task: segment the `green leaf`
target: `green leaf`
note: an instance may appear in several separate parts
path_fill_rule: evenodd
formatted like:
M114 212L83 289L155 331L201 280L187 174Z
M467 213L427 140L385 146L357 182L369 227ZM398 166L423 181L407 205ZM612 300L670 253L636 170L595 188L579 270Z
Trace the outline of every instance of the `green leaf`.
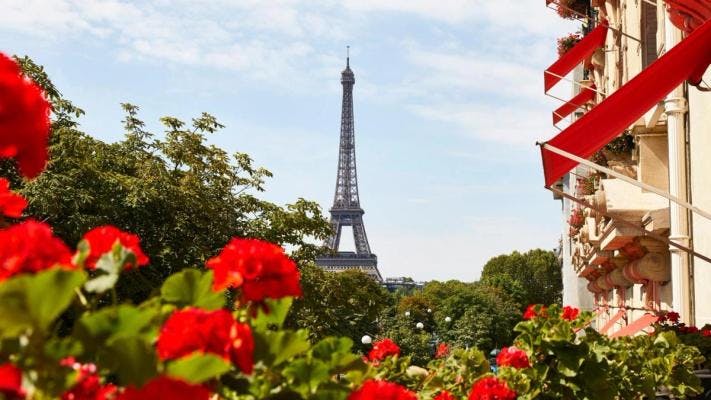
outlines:
M137 337L124 337L115 340L102 351L99 357L99 364L117 372L118 380L121 385L133 385L140 386L158 374L156 367L157 359L153 345L143 338Z
M326 362L330 369L335 369L347 366L355 361L361 359L356 355L351 353L353 342L351 339L344 337L330 337L320 341L312 348L311 353L313 357Z
M320 384L328 381L330 377L328 365L318 360L299 359L294 361L284 368L283 374L296 388L303 396L307 397L316 392Z
M118 274L104 274L106 275L101 275L86 282L84 287L87 292L94 293L103 293L113 288L118 280L119 276Z
M214 310L223 307L225 303L225 296L224 291L216 292L212 291L213 271L201 272L195 269L186 269L167 278L161 288L161 298L166 302L175 304L179 307L192 306L198 307L209 310Z
M109 344L113 341L126 337L142 337L148 340L153 337L156 329L156 321L160 310L156 307L138 307L130 305L121 305L113 307L106 307L96 312L84 314L76 324L74 335L81 340L89 345L98 346L105 342Z
M306 352L310 346L308 340L308 331L304 330L294 331L288 331L276 331L254 332L255 346L255 361L262 361L268 366L276 366L299 354Z
M86 279L86 274L82 271L68 271L58 268L54 268L32 275L25 274L8 279L0 284L0 337L13 337L21 334L30 327L45 332L54 320L68 307L75 295L75 291Z
M231 364L226 360L213 354L194 353L189 355L168 363L167 368L167 374L173 377L180 378L191 383L199 384L203 382L220 376L230 370Z
M291 307L293 301L293 297L286 297L279 299L266 299L264 301L267 311L261 308L258 311L256 317L252 319L251 323L253 328L256 330L265 330L272 326L279 328L281 328Z
M96 271L103 271L104 273L92 279L85 284L85 290L94 293L103 293L113 288L118 280L122 269L126 265L135 265L136 261L135 254L125 248L117 241L110 252L104 253L96 263Z

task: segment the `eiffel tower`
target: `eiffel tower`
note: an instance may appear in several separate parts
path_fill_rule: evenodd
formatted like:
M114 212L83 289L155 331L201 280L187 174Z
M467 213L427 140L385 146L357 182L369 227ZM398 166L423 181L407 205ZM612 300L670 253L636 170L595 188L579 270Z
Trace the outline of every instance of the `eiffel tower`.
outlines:
M357 180L356 165L353 108L353 88L355 81L354 75L349 65L349 57L347 57L347 65L341 76L341 81L343 88L339 155L336 186L333 205L330 210L330 220L333 232L326 245L333 251L332 255L316 258L316 264L328 271L337 272L353 269L361 270L382 283L382 278L377 267L377 256L373 254L368 243L363 221L364 210L360 206ZM343 226L352 226L356 251L339 251L342 230Z

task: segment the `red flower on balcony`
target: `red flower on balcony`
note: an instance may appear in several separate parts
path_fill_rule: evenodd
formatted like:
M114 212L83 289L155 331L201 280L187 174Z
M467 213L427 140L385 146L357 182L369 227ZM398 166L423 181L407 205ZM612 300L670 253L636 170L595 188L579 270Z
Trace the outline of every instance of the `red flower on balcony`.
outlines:
M450 350L448 345L445 343L441 343L437 346L435 354L435 358L441 358L446 357L449 353Z
M22 388L22 371L11 363L7 363L5 364L0 364L0 394L4 395L9 400L25 399L25 392Z
M51 228L48 224L29 219L0 231L0 281L21 273L35 273L58 265L69 269L73 268L71 261L71 254L69 249L60 239L53 235Z
M514 346L509 347L504 347L498 355L496 359L497 366L506 366L516 368L527 368L531 366L526 352Z
M221 251L217 256L210 259L206 262L206 267L214 270L214 280L213 289L217 291L230 287L241 288L241 300L246 301L261 301L266 298L276 299L288 296L301 296L302 292L299 283L300 276L296 264L286 255L281 247L265 241L254 239L233 238Z
M506 382L495 377L484 377L475 382L468 397L469 400L515 400L517 396L515 392L509 388Z
M571 321L575 320L578 316L580 312L580 310L576 308L568 306L564 306L562 314L561 317L566 320Z
M12 218L17 218L21 217L22 213L27 206L27 202L25 198L20 195L13 192L9 189L9 181L4 178L0 178L0 217L4 216Z
M545 306L534 304L530 304L526 309L523 314L523 320L530 320L537 317L547 317L547 311ZM538 307L538 311L536 310Z
M383 360L387 357L392 356L396 356L400 354L400 348L395 342L388 338L385 338L374 343L372 348L368 354L368 361L376 363Z
M243 373L250 374L253 368L253 361L254 341L250 327L246 324L237 322L231 314L225 310L207 311L195 308L187 308L173 313L163 325L157 343L157 352L160 360L169 360L179 358L195 352L211 353L232 361Z
M50 105L46 100L41 89L33 82L24 77L19 66L15 61L0 52L0 158L14 158L17 162L20 174L28 178L33 178L44 170L48 157L47 145L50 131Z
M132 386L128 387L121 395L119 395L117 400L208 400L211 394L209 390L203 386L190 384L183 381L162 376L153 379L139 389Z
M83 238L89 246L90 252L85 262L87 269L95 269L97 263L103 254L107 253L112 251L113 247L117 242L122 246L133 253L136 258L136 266L141 266L149 264L149 258L145 255L140 246L140 239L137 235L123 231L110 225L96 227L92 229L85 234ZM123 267L128 270L134 265L128 264Z
M680 314L674 311L670 311L665 314L665 319L673 323L677 323L679 322Z
M368 380L356 391L353 392L349 395L348 400L417 400L417 395L404 387L397 384L385 381L375 380Z

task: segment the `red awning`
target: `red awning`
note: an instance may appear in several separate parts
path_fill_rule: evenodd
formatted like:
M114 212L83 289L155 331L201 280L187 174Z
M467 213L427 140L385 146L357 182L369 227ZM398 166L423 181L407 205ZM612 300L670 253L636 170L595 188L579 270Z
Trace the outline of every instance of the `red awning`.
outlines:
M705 22L711 19L711 0L665 0L670 19L675 26L687 33L691 33Z
M561 121L564 118L569 115L577 109L583 106L587 103L591 101L595 98L595 87L594 85L591 87L582 87L580 93L564 104L553 112L553 123L554 125Z
M601 334L605 334L609 329L613 327L615 323L621 319L626 313L626 311L624 310L619 310L599 331Z
M604 45L608 28L606 21L602 21L599 25L583 38L572 48L562 56L544 72L544 87L546 93L558 82L566 75L572 71L575 67L593 54L596 50Z
M675 46L626 84L559 134L545 143L583 158L588 158L622 132L685 80L706 69L711 62L711 21L707 21L679 44ZM546 187L551 185L578 164L575 162L541 147Z
M612 338L627 336L630 336L649 326L655 322L660 318L652 314L646 314L641 317L625 327L608 336Z

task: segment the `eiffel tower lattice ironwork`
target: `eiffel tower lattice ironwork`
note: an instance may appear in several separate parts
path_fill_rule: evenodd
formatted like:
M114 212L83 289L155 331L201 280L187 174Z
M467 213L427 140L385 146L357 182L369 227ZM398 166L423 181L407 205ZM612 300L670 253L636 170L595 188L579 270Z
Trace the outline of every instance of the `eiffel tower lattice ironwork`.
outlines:
M360 207L356 167L353 107L353 88L355 81L354 74L349 65L349 57L347 57L347 65L341 76L341 81L343 88L340 139L337 178L333 205L330 210L331 222L333 233L326 244L334 253L331 255L317 258L316 263L326 270L336 272L351 269L358 269L372 276L379 281L383 281L377 266L377 257L370 249L363 221L364 210ZM350 226L353 232L355 247L355 252L347 251L339 251L342 231L344 226Z

